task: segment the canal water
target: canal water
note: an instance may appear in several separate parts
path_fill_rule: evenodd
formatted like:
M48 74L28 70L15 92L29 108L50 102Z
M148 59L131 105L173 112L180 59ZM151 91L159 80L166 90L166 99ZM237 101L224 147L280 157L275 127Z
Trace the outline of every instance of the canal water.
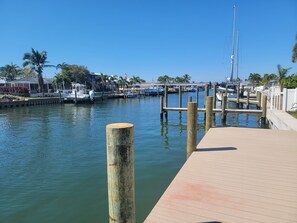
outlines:
M70 104L0 109L0 223L31 223L36 222L51 223L68 222L77 223L86 222L91 223L108 222L107 180L106 171L106 125L111 123L126 122L134 124L136 214L138 223L143 221L160 197L185 161L186 157L186 129L187 117L186 113L170 112L167 121L160 122L159 108L159 97L145 97L147 98L120 99L108 100L90 105L74 105ZM255 115L229 115L227 119L227 126L236 126L254 128L259 128L258 119ZM199 142L204 134L203 113L199 113L199 130L197 134ZM169 95L169 107L178 107L178 95ZM195 93L184 93L183 98L183 107L186 107L188 96L192 96L195 101ZM199 99L199 107L203 106L203 92ZM218 115L216 121L217 126L222 126Z

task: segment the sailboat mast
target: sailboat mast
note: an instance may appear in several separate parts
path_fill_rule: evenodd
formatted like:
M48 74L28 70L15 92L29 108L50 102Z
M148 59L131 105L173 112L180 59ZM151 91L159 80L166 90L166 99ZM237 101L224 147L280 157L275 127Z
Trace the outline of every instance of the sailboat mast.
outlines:
M239 59L239 35L237 30L237 34L236 49L236 83L238 80L238 73Z
M230 82L233 82L234 66L234 45L235 33L236 17L236 7L235 4L233 8L234 8L233 21L233 26L232 41L232 45L231 60L231 69Z

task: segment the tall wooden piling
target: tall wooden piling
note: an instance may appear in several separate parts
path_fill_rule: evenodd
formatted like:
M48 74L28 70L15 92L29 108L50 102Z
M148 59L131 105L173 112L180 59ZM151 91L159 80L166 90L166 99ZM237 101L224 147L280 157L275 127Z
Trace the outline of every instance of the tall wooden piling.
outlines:
M132 124L126 123L118 123L114 124L110 124L106 126L107 159L108 188L109 217L109 223L120 222L136 223L135 214L135 202L134 179L134 128Z
M77 91L75 89L75 100L74 98L75 102L74 100L75 104L77 104Z
M212 127L213 113L213 98L212 96L208 96L206 99L206 113L205 128L205 132L206 132Z
M227 96L225 95L223 95L222 100L222 107L221 118L223 122L226 122L226 110L225 112L227 105Z
M211 107L216 108L216 99L217 87L217 83L214 83L213 86L213 106Z
M164 104L163 96L160 96L160 116L161 120L163 120L163 116L164 110L163 109L164 105L163 102Z
M257 94L257 100L258 102L257 107L260 108L261 108L261 103L262 93L258 91Z
M182 106L182 86L179 86L179 108L183 107ZM181 112L180 111L180 113L181 113Z
M237 98L236 96L236 104L237 108L239 108L239 104L240 94L240 87L238 83L236 93Z
M247 108L249 108L249 101L250 95L250 91L247 91Z
M228 96L228 85L226 83L225 96Z
M199 87L197 84L196 89L196 99L197 105L199 108L198 104L199 106Z
M206 99L208 95L209 97L209 85L207 84L205 85L204 98L204 107L206 107Z
M267 107L267 96L265 95L263 95L262 102L262 118L261 116L262 120L262 123L266 124Z
M165 86L165 90L164 94L165 100L165 107L168 107L168 86ZM165 118L168 118L168 113L166 110L165 114Z
M188 102L188 106L187 123L187 158L189 158L189 157L196 148L197 140L197 103L195 102Z

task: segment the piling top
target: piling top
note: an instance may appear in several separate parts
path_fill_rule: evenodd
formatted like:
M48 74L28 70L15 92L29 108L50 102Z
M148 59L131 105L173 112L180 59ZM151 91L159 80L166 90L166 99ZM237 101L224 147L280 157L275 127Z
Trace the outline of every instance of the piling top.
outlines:
M133 126L133 124L127 123L111 123L113 124L109 124L105 127L108 129L115 129L128 128L132 128Z

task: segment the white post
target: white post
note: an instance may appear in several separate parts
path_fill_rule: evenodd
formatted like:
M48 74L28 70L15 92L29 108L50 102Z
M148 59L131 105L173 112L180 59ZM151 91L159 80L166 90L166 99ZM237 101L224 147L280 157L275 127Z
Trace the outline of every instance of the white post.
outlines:
M283 99L282 106L282 110L286 112L287 111L287 107L288 95L288 90L289 89L285 88L283 90Z
M297 88L295 88L295 92L294 99L293 103L297 103Z

